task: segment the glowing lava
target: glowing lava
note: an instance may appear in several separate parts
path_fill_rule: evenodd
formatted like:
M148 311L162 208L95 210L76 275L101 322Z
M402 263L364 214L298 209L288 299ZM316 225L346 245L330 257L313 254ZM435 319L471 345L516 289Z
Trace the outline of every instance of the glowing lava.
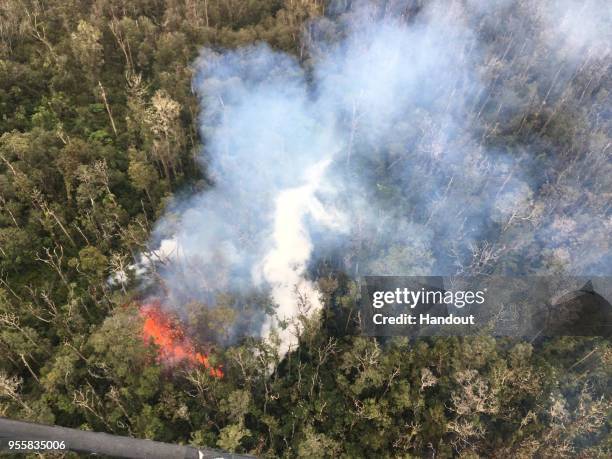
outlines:
M158 304L147 304L140 307L140 314L144 318L143 331L143 338L148 343L152 342L159 347L159 359L165 363L173 365L184 362L192 366L196 366L200 365L209 370L211 376L218 378L223 377L223 372L221 368L212 366L207 356L196 351L194 346L184 332L179 322L167 314L163 312Z

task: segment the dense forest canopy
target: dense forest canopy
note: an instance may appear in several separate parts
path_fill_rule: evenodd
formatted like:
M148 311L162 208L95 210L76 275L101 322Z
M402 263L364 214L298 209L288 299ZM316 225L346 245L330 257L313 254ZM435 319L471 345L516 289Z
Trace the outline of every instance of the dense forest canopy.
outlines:
M538 274L611 275L612 189L610 82L612 13L606 1L466 0L327 1L309 0L6 0L0 3L0 416L178 443L191 443L268 457L610 457L612 446L610 433L612 352L608 338L562 337L534 341L486 336L384 340L361 336L355 313L360 275ZM172 329L173 336L162 342L155 335ZM308 295L286 288L297 282ZM171 355L159 353L161 344L171 347ZM284 239L286 228L301 237Z

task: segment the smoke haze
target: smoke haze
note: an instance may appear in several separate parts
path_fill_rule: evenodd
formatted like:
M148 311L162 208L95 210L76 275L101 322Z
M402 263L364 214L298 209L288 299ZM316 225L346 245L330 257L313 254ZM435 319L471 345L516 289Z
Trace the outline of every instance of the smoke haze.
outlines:
M609 67L609 5L602 1L583 9L579 2L469 2L377 2L335 2L325 16L307 27L308 58L301 62L264 44L233 50L202 50L194 83L201 100L200 132L204 143L200 161L215 185L202 193L172 205L167 216L158 223L156 238L175 250L170 262L159 268L170 304L181 305L194 299L211 305L217 292L270 291L277 318L256 312L230 336L265 335L298 315L300 308L321 309L312 267L324 262L351 275L435 275L497 273L513 274L563 272L574 274L610 274L610 259L607 236L612 228L609 204L610 192L609 121L601 116L605 102L590 99ZM602 136L562 132L562 119L568 112L580 120L582 131ZM297 343L293 328L278 330L284 352ZM568 162L579 142L591 142L585 153ZM533 133L555 128L557 137ZM579 99L586 108L578 110L571 103ZM546 67L537 57L544 52ZM243 310L238 300L232 306Z

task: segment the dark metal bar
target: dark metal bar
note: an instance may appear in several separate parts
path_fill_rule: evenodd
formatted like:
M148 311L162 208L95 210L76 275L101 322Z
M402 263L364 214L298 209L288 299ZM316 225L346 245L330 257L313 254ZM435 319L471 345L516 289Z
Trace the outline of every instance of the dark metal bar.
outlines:
M253 456L239 455L207 448L198 448L190 446L178 445L96 432L85 431L57 426L52 426L12 420L0 417L0 442L3 451L7 451L9 441L25 440L40 441L65 441L65 449L81 453L104 455L122 458L165 459L253 459ZM17 451L13 449L12 452L28 452L23 450Z

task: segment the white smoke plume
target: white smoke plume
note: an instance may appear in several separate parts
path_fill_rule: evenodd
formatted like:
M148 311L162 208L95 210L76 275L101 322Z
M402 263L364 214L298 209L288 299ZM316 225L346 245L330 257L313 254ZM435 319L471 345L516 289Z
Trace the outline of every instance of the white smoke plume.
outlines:
M572 181L584 171L557 171L548 159L561 149L550 140L514 140L506 145L489 139L503 137L504 122L520 133L532 128L532 118L543 119L544 128L554 122L568 97L565 83L577 84L582 74L600 63L606 48L597 34L580 33L571 17L575 3L563 1L565 12L552 8L553 3L473 0L465 2L421 2L415 1L333 2L326 16L308 26L309 54L305 63L263 44L232 50L204 50L196 64L195 85L201 100L200 130L204 145L200 159L214 186L202 193L175 203L158 225L155 237L180 248L180 255L159 268L171 304L180 305L194 299L213 306L216 292L236 292L235 309L242 311L250 291L267 292L277 310L275 318L249 309L248 323L235 328L232 339L244 334L265 336L277 328L284 352L296 344L296 334L280 325L297 317L304 296L313 311L322 308L309 267L320 258L331 257L335 266L351 275L374 274L452 274L498 266L499 271L519 273L527 266L520 258L536 251L529 245L536 242L542 259L566 250L570 259L589 242L570 246L571 234L556 242L548 233L556 220L573 221L589 217L597 227L594 207L578 212L575 207L554 208L542 194L557 177ZM588 264L574 264L581 269L609 269L609 260L595 254ZM556 16L566 18L567 40L560 41L552 23ZM547 68L538 68L536 56L547 53ZM578 59L579 49L589 49L588 62ZM537 75L539 86L528 80L529 73ZM501 37L486 41L491 29ZM513 21L507 22L503 13L511 10ZM584 86L596 87L596 82L585 79ZM539 261L545 272L548 261ZM605 173L599 165L594 173Z
M276 199L274 212L272 237L273 245L260 264L255 267L253 279L256 284L264 282L272 287L272 300L279 306L276 312L276 321L289 322L298 315L300 302L307 303L308 309L305 313L318 310L322 308L316 289L311 281L305 278L307 265L311 257L313 246L305 220L307 215L311 216L315 222L337 231L341 231L342 216L338 214L331 214L316 197L316 192L320 190L322 179L331 160L327 159L319 162L305 172L305 183L300 186L281 191ZM296 342L296 336L293 329L289 327L278 331L281 344L281 352L286 353ZM263 326L262 333L266 337L275 326L275 321L269 318Z

